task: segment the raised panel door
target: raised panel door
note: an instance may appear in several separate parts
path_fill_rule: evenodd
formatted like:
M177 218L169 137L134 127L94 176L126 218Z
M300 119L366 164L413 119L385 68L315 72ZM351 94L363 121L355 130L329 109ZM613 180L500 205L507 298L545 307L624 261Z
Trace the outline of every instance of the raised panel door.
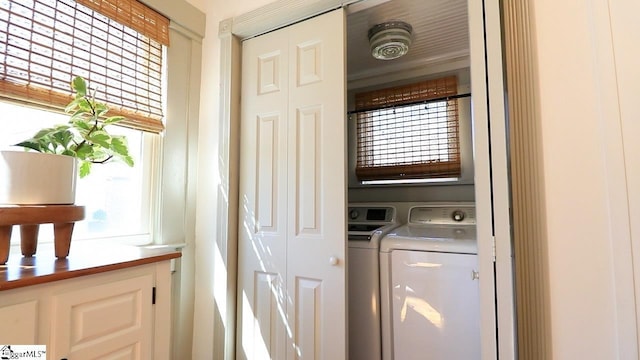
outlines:
M242 87L240 158L240 191L238 265L238 301L237 358L242 359L285 359L287 324L285 301L286 291L286 209L287 189L286 176L287 138L288 53L286 32L277 31L243 42Z
M289 40L290 63L288 189L289 234L287 249L287 287L291 297L289 313L295 314L295 323L290 351L290 359L343 359L346 355L346 271L345 267L346 241L345 211L346 207L346 130L344 28L345 19L342 11L338 10L306 21L293 26Z
M147 274L128 279L65 292L52 297L53 320L51 328L51 340L53 357L76 359L148 359L152 357L153 332L152 326L153 320L152 297L153 275Z
M346 354L346 285L345 270L346 226L344 222L344 210L346 206L346 147L344 49L344 17L342 9L243 42L242 98L241 113L238 317L237 355L242 359L344 359Z

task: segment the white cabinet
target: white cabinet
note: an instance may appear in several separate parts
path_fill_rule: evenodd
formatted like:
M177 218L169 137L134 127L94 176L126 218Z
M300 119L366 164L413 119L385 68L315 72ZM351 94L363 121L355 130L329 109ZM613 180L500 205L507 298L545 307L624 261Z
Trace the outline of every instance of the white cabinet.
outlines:
M169 260L155 263L22 288L0 292L0 317L4 323L0 330L0 338L4 344L46 344L48 359L168 359L170 352L170 298L171 278Z

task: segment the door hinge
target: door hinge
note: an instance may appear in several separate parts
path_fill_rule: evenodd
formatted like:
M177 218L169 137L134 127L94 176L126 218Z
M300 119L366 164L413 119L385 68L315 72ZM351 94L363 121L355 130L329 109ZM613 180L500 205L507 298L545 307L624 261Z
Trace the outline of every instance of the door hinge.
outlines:
M496 262L496 241L495 236L492 236L492 256L493 262Z
M152 305L155 305L156 303L156 287L153 287L152 290Z

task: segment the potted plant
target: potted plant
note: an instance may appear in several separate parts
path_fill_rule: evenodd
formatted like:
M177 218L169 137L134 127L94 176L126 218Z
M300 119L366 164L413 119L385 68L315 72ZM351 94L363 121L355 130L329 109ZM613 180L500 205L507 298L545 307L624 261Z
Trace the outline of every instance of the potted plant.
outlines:
M0 157L0 203L25 205L42 204L73 204L75 200L75 186L77 174L82 178L89 174L93 164L100 164L115 160L121 161L132 167L134 163L129 153L126 138L122 136L108 134L106 127L124 120L122 116L107 117L108 107L95 99L95 93L89 94L85 80L81 77L75 77L70 85L76 95L64 110L70 115L68 123L42 129L31 138L16 144L34 152L2 151Z

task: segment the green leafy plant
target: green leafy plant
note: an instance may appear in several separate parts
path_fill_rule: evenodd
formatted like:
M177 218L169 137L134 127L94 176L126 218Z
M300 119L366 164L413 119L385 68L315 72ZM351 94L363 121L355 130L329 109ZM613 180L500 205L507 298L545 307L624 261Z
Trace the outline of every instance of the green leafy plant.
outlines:
M71 156L76 158L80 161L79 175L82 179L90 173L92 164L101 164L113 160L118 160L130 166L135 164L129 153L126 137L117 135L111 135L105 130L106 126L114 124L125 119L121 116L105 117L109 110L106 105L95 100L95 91L89 95L85 80L81 77L75 77L70 84L75 93L75 98L65 107L65 112L71 115L67 124L62 124L40 130L31 138L15 145L40 152Z

